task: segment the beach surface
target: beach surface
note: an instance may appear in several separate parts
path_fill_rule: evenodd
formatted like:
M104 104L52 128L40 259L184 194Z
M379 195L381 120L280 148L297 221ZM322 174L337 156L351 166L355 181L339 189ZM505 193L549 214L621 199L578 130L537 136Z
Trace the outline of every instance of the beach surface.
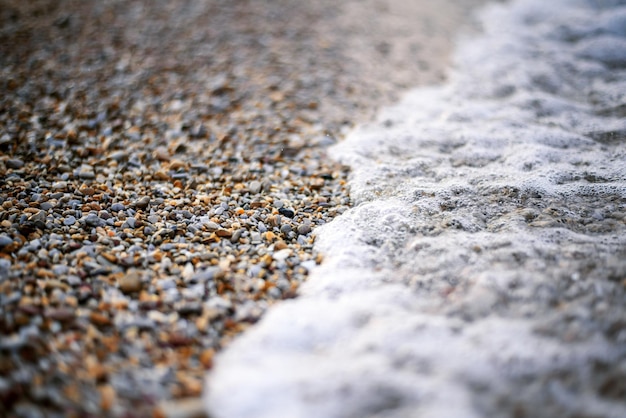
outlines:
M486 6L480 13L482 34L459 40L448 80L438 86L414 89L396 104L379 111L376 121L359 125L329 151L329 156L350 167L348 183L354 207L317 230L315 248L327 257L313 269L298 298L274 306L261 321L219 355L205 387L206 407L217 417L619 417L626 416L626 54L626 3L622 1L515 0Z
M297 296L310 271L328 255L313 248L315 230L351 208L346 165L327 156L326 148L339 142L356 124L371 120L379 109L398 100L408 87L444 82L454 40L464 31L478 30L470 14L482 1L350 1L346 2L145 0L99 2L94 0L28 1L0 0L0 375L0 416L24 417L119 416L127 417L204 415L200 401L205 374L213 368L214 356L259 320L270 306ZM207 409L222 413L208 400Z

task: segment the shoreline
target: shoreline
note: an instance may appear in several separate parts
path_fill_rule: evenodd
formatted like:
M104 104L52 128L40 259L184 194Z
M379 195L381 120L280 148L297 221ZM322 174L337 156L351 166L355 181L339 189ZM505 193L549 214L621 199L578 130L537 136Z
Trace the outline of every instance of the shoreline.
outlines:
M626 362L624 317L626 286L626 171L624 167L626 124L622 115L625 83L626 9L621 2L557 2L549 5L539 0L520 0L487 6L482 13L484 33L458 47L453 75L443 86L418 88L406 94L400 102L381 111L376 120L359 126L328 152L351 169L349 180L354 207L317 230L316 249L329 254L302 287L300 298L276 306L251 330L218 356L213 374L207 377L206 407L218 418L243 416L362 417L600 416L621 418L626 412L622 384Z

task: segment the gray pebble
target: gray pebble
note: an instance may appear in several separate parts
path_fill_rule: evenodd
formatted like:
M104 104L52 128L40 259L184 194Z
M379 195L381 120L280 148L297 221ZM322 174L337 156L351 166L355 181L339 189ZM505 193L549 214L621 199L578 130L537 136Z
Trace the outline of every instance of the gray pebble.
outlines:
M255 180L251 182L250 183L248 187L251 193L256 194L260 192L262 187L262 186L261 182Z
M202 283L212 280L217 273L222 270L217 266L212 266L202 270L198 271L194 274L190 280L191 282Z
M267 295L272 298L275 299L280 299L282 295L282 292L276 287L272 287L267 291Z
M127 158L127 152L123 151L116 151L109 154L108 158L116 161L120 162Z
M147 208L150 203L150 197L148 196L143 196L135 202L135 206L138 208L143 209Z
M91 179L95 178L95 174L93 171L93 167L87 165L83 165L78 171L77 176L82 179Z
M251 243L253 244L257 244L261 243L261 235L259 232L253 231L252 231L250 235L251 237Z
M125 206L123 204L119 203L113 203L110 208L111 211L116 212L122 211L125 210Z
M43 211L41 210L34 214L28 218L29 221L34 222L45 222L46 218L46 213Z
M76 223L76 219L75 217L70 215L71 216L68 216L64 219L63 224L66 226L71 226L75 224Z
M136 219L131 217L126 220L126 223L129 227L134 229L136 224Z
M57 276L61 276L67 274L69 270L68 266L60 264L59 264L52 266L52 272Z
M289 224L284 224L280 227L280 231L285 234L287 234L293 230Z
M305 223L306 224L300 224L297 228L297 230L298 234L303 235L307 235L310 231L311 233L311 229L310 225Z
M261 271L262 270L262 266L258 264L257 264L250 266L250 268L248 270L248 275L251 277L257 277Z
M10 160L6 160L5 163L6 167L12 169L18 169L23 167L24 166L24 162L22 160L18 159L8 159Z
M207 222L205 225L206 229L212 232L217 230L221 228L220 227L217 223L213 222Z
M237 243L241 237L244 230L242 229L237 229L233 234L231 237L230 241L233 243Z
M13 239L5 235L0 235L0 247L4 247L13 244Z
M102 221L101 220L97 215L94 214L90 214L86 216L85 221L86 225L90 226L95 227L100 225Z
M66 279L69 285L70 284L72 286L77 286L81 284L82 282L82 281L78 276L72 275L68 275Z
M160 280L157 287L161 290L165 291L174 288L174 290L177 286L177 285L175 280L171 278L166 278L168 279L164 279Z

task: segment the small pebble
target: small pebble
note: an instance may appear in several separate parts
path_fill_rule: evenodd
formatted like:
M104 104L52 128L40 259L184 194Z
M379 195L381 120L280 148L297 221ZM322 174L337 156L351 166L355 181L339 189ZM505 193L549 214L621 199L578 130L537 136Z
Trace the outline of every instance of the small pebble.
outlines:
M135 202L135 206L140 209L144 209L147 208L150 203L150 197L148 196L143 196Z
M125 210L125 206L123 204L119 203L113 203L110 208L111 211L116 212L122 211Z
M12 169L19 169L23 167L25 162L19 159L9 159L5 161L5 163L6 167Z
M251 193L256 194L260 192L261 191L262 183L258 181L255 180L251 182L250 183L248 187Z
M311 233L311 228L310 224L300 224L297 228L297 230L298 234L303 235L307 235L310 231Z
M0 235L0 248L2 248L10 245L13 244L14 240L9 237L5 235Z
M280 214L289 218L293 218L295 216L295 212L293 210L286 208L282 207L278 209L278 211Z
M130 270L121 276L118 280L118 284L119 288L123 293L128 294L140 291L143 286L141 278L138 272L134 270Z

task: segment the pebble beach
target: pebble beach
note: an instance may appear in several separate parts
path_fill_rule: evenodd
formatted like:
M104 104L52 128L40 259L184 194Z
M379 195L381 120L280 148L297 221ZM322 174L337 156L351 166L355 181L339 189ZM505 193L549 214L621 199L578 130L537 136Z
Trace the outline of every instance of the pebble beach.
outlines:
M442 2L437 8L420 2L399 11L397 2L302 2L152 1L0 1L0 346L0 417L183 416L190 401L192 414L200 413L194 403L202 393L204 376L213 367L213 356L263 316L269 306L297 296L301 284L325 256L314 249L314 231L352 206L346 182L348 167L327 157L326 148L340 141L355 123L370 119L379 106L391 103L408 86L442 81L455 32L478 1Z

